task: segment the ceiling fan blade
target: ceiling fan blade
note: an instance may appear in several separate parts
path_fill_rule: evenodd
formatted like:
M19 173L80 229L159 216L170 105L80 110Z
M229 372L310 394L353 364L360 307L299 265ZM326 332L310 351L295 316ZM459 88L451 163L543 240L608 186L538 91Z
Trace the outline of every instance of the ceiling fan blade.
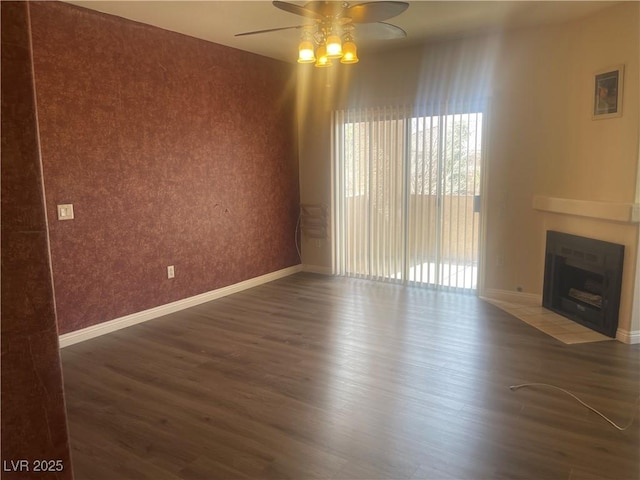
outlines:
M354 36L356 40L361 39L368 40L366 39L375 40L389 40L403 38L407 36L407 33L401 28L395 25L383 22L359 24L354 28Z
M296 29L304 28L310 26L308 25L300 25L296 26L284 27L268 29L263 30L246 32L240 33L234 35L235 37L252 35L272 32L285 30Z
M367 23L380 22L389 19L398 15L405 11L409 5L407 2L395 1L380 1L378 2L369 2L359 4L346 8L342 16L350 17L354 23Z
M281 1L275 0L271 3L276 7L287 12L302 16L308 18L323 20L323 15L317 12L298 5Z

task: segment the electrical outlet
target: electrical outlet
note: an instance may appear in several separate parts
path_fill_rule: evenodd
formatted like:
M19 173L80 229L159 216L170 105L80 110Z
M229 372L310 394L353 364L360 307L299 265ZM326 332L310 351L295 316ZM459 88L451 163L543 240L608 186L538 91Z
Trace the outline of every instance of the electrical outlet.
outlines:
M175 272L174 267L175 266L171 265L167 267L167 278L169 278L170 279L175 277Z
M496 258L496 265L499 267L503 267L504 265L504 255L502 254L498 254Z

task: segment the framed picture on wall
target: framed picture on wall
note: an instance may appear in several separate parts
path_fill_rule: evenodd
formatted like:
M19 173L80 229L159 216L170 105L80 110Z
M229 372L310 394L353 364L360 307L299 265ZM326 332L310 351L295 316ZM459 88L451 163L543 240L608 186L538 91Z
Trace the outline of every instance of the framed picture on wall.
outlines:
M622 116L622 97L623 87L624 65L618 65L596 71L594 75L593 100L593 119L603 119Z

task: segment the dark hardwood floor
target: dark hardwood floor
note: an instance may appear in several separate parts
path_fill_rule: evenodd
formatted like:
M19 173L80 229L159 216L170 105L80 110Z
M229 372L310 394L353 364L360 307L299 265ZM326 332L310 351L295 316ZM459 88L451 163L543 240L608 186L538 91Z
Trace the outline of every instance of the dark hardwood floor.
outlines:
M613 341L587 344L565 345L475 297L366 281L306 274L299 274L61 350L74 467L77 480L270 478L315 479L640 479L640 422L636 420L629 430L620 432L568 396L550 389L530 388L511 392L508 386L528 382L546 382L569 390L620 424L628 422L633 405L640 392L640 348Z

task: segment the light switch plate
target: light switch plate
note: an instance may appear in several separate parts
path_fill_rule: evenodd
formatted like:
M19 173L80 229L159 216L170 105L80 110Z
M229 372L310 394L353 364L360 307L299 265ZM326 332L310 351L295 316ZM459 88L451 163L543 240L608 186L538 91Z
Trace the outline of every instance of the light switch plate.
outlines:
M73 204L61 204L57 205L58 216L58 220L70 220L74 219L74 217Z

